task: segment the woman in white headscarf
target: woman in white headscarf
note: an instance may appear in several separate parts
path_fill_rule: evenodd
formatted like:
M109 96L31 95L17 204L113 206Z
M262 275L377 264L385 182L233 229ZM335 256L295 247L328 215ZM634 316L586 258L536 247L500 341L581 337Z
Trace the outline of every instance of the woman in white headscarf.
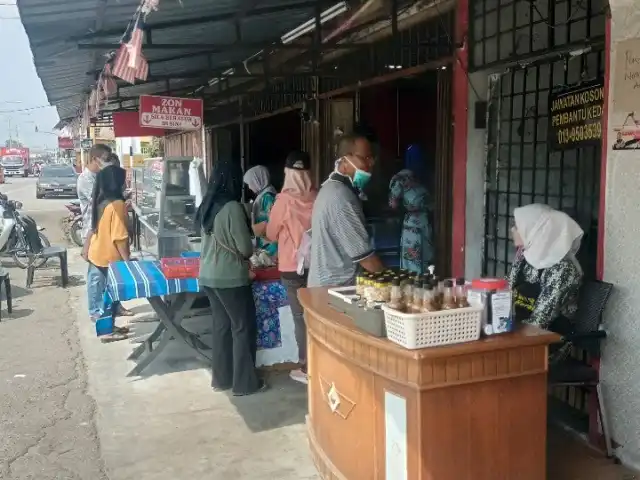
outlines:
M514 210L515 225L512 229L512 236L518 251L509 276L509 282L514 295L514 307L516 320L556 331L563 334L570 330L570 320L575 314L577 307L577 299L582 280L583 274L575 255L579 249L583 231L573 219L564 213L542 204L531 204Z
M277 252L277 246L276 242L270 243L264 238L266 233L266 227L268 223L270 211L275 201L277 192L270 182L270 175L268 169L264 166L259 165L251 168L245 173L243 180L248 187L256 196L252 205L251 216L251 223L253 231L256 236L256 247L265 250L270 256L274 256Z

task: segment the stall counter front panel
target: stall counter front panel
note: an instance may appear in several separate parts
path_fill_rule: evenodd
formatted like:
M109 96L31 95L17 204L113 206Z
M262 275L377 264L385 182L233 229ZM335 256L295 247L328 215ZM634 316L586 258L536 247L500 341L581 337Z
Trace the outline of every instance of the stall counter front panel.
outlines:
M309 347L309 402L308 433L313 458L322 478L349 480L493 480L497 479L542 480L546 478L546 419L548 345L559 340L558 335L532 327L523 327L514 333L456 345L417 350L407 350L383 339L373 337L354 326L350 318L329 307L327 288L313 288L300 290L299 297L305 311Z

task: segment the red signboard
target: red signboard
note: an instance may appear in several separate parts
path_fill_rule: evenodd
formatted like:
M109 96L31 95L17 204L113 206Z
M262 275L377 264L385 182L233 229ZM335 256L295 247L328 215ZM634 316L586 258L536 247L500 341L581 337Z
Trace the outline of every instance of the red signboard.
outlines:
M202 99L183 98L172 97L140 95L139 117L140 125L144 127L152 127L176 130L199 130L203 124L203 103Z
M114 112L112 118L113 120L114 136L118 138L125 137L143 137L154 136L161 137L165 135L165 130L161 128L147 128L140 126L138 112L132 111L125 111L123 112Z
M58 147L61 149L73 149L74 147L74 143L72 138L68 137L58 137Z

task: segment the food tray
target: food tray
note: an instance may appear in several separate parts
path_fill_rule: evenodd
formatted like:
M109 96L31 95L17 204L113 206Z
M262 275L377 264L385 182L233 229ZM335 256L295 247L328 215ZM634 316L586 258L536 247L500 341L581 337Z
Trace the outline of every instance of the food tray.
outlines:
M478 306L428 313L411 314L399 312L383 304L382 308L384 312L387 337L392 341L408 349L416 349L474 341L480 339L483 306Z

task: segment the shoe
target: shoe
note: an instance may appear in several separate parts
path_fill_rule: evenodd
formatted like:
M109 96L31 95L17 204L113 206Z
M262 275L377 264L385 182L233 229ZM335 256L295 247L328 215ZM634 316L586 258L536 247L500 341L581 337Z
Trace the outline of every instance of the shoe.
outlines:
M134 312L131 311L121 306L120 306L116 314L116 316L121 317L130 317L135 315Z
M296 369L298 370L292 370L289 375L292 380L308 385L308 374L300 369Z

